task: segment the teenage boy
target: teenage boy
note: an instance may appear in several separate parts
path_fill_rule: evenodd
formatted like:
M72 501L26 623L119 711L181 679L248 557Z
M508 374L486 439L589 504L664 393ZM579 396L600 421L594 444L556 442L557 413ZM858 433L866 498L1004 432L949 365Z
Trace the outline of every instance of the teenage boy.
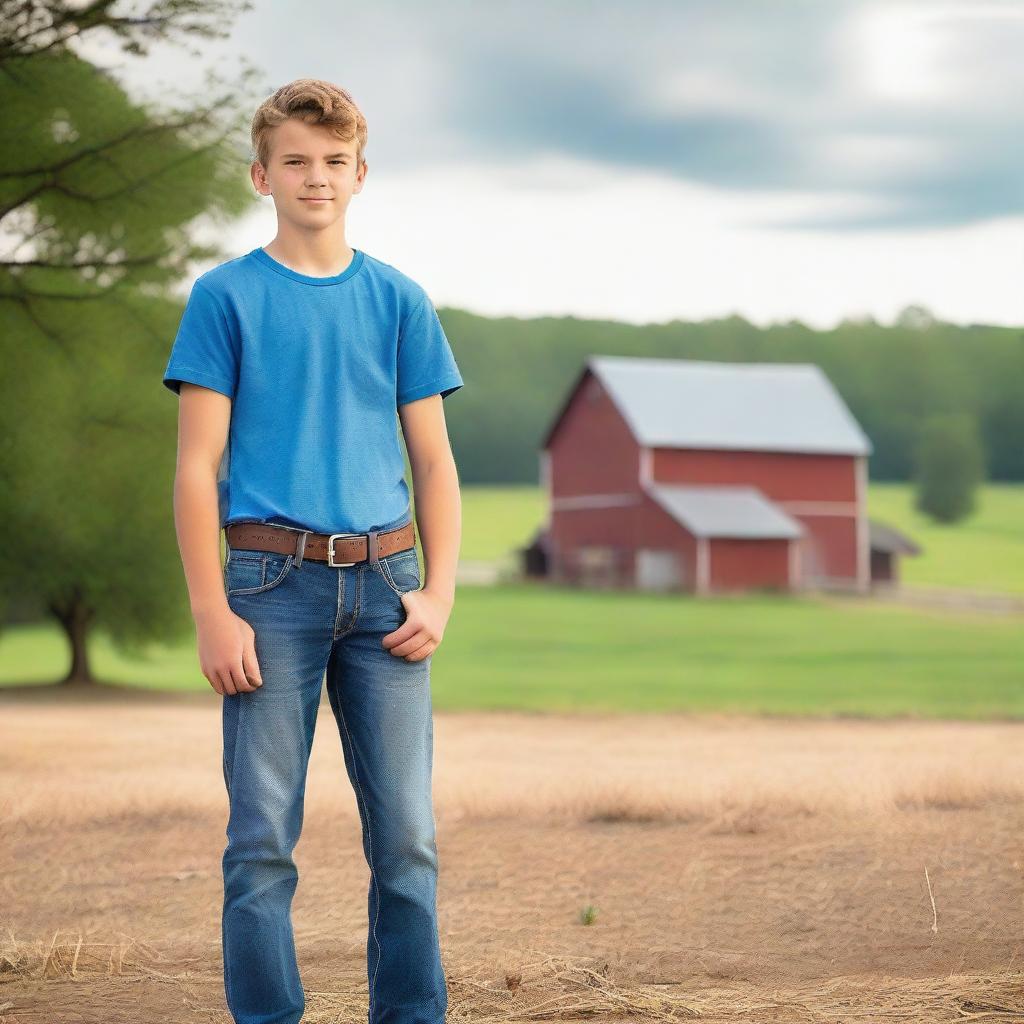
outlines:
M451 613L461 525L459 486L441 401L464 384L434 307L422 287L393 267L346 244L345 217L349 201L365 184L367 122L347 92L327 82L305 78L282 87L259 107L252 123L253 185L275 203L279 230L270 244L219 265L195 280L162 381L180 396L174 515L203 672L222 699L223 773L229 801L222 923L225 993L236 1024L294 1024L306 1008L292 935L291 904L298 876L292 853L300 835L307 768L324 676L361 822L363 849L369 868L367 959L370 1024L436 1024L446 1017L447 990L440 957L436 910L437 853L432 802L433 731L429 668ZM414 525L395 411L408 449L415 494ZM422 586L414 536L418 523L427 577ZM219 528L225 527L228 554L221 574Z

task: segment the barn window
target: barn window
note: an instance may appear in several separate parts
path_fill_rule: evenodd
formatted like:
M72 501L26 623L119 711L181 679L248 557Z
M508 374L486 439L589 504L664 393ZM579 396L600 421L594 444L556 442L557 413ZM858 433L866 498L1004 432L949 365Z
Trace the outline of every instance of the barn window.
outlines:
M585 545L577 548L575 560L578 580L581 585L591 587L618 586L622 581L626 550L622 548L602 545Z

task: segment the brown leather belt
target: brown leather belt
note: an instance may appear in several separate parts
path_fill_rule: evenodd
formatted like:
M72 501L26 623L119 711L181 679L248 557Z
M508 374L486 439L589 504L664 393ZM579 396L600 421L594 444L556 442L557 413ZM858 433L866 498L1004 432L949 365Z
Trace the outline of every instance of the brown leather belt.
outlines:
M356 534L349 533L323 534L256 522L241 522L229 524L224 530L230 548L253 549L295 555L295 564L299 566L304 558L324 562L333 567L349 566L365 560L373 561L414 546L416 538L414 520L394 530Z

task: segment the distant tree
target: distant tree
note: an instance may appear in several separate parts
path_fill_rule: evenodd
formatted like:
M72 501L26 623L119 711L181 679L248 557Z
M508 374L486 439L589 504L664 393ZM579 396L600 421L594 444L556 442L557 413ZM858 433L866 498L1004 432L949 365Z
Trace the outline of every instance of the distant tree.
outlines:
M874 328L878 326L878 323L872 314L867 312L849 314L841 318L838 325L840 327Z
M905 307L897 316L895 320L895 325L900 327L914 329L925 330L935 325L937 321L933 314L925 307L921 305L913 304Z
M248 153L239 87L253 72L232 68L235 82L223 87L211 81L200 105L168 112L131 99L109 73L83 59L67 44L87 33L113 33L128 53L143 54L145 41L225 33L231 15L249 4L163 0L132 16L117 16L108 0L89 3L0 3L0 292L0 511L9 543L0 546L0 610L53 615L67 634L70 652L66 682L91 680L86 641L89 629L100 626L125 651L182 632L189 620L173 526L169 481L173 474L176 401L159 381L182 305L171 291L193 263L223 257L220 245L197 245L190 236L196 219L230 223L255 201L245 175Z
M922 426L916 453L915 480L915 504L919 510L941 522L949 523L958 521L974 511L977 488L984 478L984 453L976 421L969 414L942 414L928 417Z

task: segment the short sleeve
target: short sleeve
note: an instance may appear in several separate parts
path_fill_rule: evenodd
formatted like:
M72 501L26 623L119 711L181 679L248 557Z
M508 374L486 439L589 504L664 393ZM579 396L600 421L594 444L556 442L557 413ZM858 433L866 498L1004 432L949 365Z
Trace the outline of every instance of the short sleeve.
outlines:
M179 395L181 382L191 382L217 391L233 398L235 393L238 373L238 345L219 301L211 291L197 280L194 284L184 311L163 377L163 384Z
M443 399L464 385L449 343L435 309L428 296L424 296L421 302L406 318L399 330L396 400L398 406L439 392Z

